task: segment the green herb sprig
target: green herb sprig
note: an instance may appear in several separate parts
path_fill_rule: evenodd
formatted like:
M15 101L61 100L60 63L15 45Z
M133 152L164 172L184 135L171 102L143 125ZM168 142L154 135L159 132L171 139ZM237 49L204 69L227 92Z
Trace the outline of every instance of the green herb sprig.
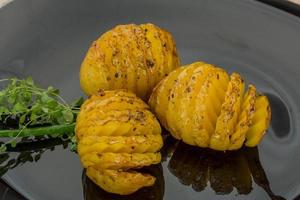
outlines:
M38 87L34 82L31 77L25 79L21 79L13 78L0 80L0 82L8 82L6 87L0 91L0 123L2 130L0 130L0 137L11 137L11 139L0 146L0 152L5 150L7 145L15 146L18 137L38 136L45 135L50 135L53 137L61 136L65 133L73 133L74 129L76 116L83 101L82 97L70 106L59 94L59 91L51 86L45 89ZM71 140L74 134L69 136Z

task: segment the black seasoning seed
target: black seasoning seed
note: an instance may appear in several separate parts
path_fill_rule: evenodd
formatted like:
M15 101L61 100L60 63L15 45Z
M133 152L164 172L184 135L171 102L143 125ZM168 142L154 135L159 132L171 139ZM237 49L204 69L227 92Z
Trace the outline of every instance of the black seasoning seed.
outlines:
M124 77L125 77L126 80L127 78L127 74L126 73Z
M154 63L150 60L147 59L146 62L147 67L152 68L154 65Z
M163 47L166 47L166 43L165 44L164 42Z
M113 52L112 56L116 56L119 52L117 51L113 51Z
M167 72L165 75L166 76L168 76Z
M119 74L117 73L115 73L115 78L118 78Z
M174 98L174 94L172 94L171 97Z
M133 104L134 103L132 99L128 100L129 105L130 104Z
M147 30L149 29L145 29L145 32L149 31Z
M134 127L133 130L134 132L136 129L136 127Z
M109 77L107 77L107 81L110 81L112 79Z
M136 147L132 146L131 145L131 149L134 149Z
M217 78L219 81L219 74L217 74Z
M103 89L100 89L98 92L98 93L101 97L106 95L105 94L105 93Z
M191 88L189 87L187 87L186 90L187 93L190 93L191 92Z

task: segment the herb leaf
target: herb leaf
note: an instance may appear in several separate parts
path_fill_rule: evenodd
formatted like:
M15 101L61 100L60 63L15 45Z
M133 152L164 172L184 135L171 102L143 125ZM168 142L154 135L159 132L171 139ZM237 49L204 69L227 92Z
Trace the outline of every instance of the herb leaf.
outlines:
M37 86L31 77L24 79L13 78L1 80L0 81L7 81L8 83L6 87L0 91L0 123L3 129L9 129L19 127L19 133L13 136L11 140L0 146L0 152L6 150L6 145L9 144L13 147L16 143L16 139L21 133L21 132L27 128L43 125L51 126L54 125L67 125L73 123L80 107L83 102L83 98L78 99L74 104L69 105L59 94L59 90L51 86L45 89ZM10 122L14 120L13 127L7 122Z

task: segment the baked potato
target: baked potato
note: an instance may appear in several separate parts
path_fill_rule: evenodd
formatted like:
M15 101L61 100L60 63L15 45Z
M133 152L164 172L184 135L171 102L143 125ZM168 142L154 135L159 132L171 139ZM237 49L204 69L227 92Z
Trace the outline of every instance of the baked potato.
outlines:
M82 164L86 170L86 175L95 183L108 192L124 195L130 194L143 187L153 185L156 178L146 173L141 173L134 170L147 166L160 163L161 159L161 155L159 151L163 144L160 125L154 115L150 112L147 104L130 92L123 90L105 91L101 90L83 103L77 118L75 130L78 144L77 149Z
M208 147L217 150L235 150L241 148L243 144L250 147L256 146L260 141L268 128L270 121L271 112L269 102L266 96L257 93L255 86L250 85L247 92L245 92L245 83L239 74L234 73L229 76L225 70L203 62L197 62L186 66L179 67L173 71L156 86L149 100L149 105L160 121L163 126L176 138L188 144L201 147Z
M181 65L177 53L176 46L171 34L155 25L148 23L149 24L134 25L136 24L119 25L108 31L95 41L91 45L82 63L80 71L80 83L83 90L87 95L96 94L99 89L109 90L120 89L126 89L134 93L143 100L147 100L156 84L173 70Z

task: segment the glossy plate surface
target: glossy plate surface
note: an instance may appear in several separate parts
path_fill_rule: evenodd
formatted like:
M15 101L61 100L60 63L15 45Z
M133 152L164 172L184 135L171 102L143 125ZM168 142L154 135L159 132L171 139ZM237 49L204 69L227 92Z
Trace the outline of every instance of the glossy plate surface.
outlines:
M300 193L299 155L300 151L300 88L300 19L270 6L251 0L184 0L163 1L159 0L146 1L134 0L129 1L111 0L102 1L96 0L26 0L15 0L0 10L0 78L11 76L25 77L30 75L42 86L52 85L60 89L62 94L68 101L83 95L80 89L78 75L81 62L90 44L102 33L118 24L152 22L170 31L174 35L183 64L201 60L221 66L227 70L240 72L247 81L256 84L258 89L269 96L272 107L272 126L258 149L243 149L235 153L222 155L202 149L192 149L179 143L172 158L168 157L162 165L150 170L159 177L157 185L125 199L163 199L167 200L182 199L190 200L207 199L277 199L282 199L276 194L288 199L295 199ZM28 162L19 165L7 171L3 177L5 181L27 198L34 200L52 200L83 199L83 184L86 199L119 199L94 187L82 174L82 169L77 155L58 145L54 151L47 150L41 153L41 158L36 162ZM171 140L170 148L163 151L171 152L176 148ZM30 150L29 157L23 152L22 156L30 160ZM12 153L10 159L21 154ZM7 165L1 162L1 166Z

